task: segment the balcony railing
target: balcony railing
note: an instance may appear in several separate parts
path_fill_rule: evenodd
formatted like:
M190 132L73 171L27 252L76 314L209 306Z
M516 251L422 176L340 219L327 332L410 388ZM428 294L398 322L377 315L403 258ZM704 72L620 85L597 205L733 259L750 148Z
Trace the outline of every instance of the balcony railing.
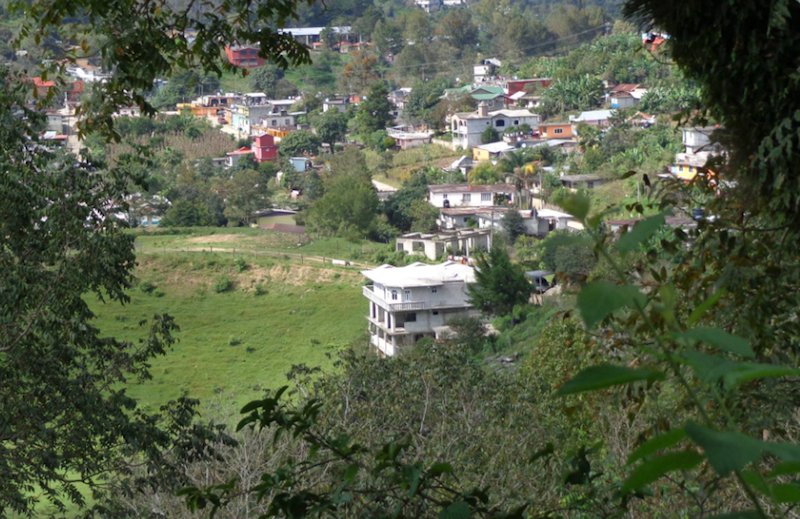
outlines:
M426 302L405 302L391 303L378 296L373 290L373 285L362 286L362 292L365 297L386 309L387 309L391 312L405 311L424 310L426 309Z

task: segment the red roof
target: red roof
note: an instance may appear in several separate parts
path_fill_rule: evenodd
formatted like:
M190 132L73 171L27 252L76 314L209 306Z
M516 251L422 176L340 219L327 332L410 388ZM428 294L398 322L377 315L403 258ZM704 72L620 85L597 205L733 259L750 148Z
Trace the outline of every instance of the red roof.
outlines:
M611 89L611 93L628 93L633 91L639 87L639 84L619 84Z
M36 87L45 87L49 88L55 86L55 82L53 81L45 81L40 77L33 77L33 82Z
M253 150L249 148L245 147L242 147L237 150L236 151L227 153L228 156L237 155L241 155L253 153Z

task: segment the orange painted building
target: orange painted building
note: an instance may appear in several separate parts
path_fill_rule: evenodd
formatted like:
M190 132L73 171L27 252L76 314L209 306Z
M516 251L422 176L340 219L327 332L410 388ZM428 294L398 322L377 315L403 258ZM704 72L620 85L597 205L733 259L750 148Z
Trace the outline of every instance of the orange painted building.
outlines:
M570 139L575 137L573 126L571 123L561 122L556 122L552 123L539 123L539 131L541 138L548 139Z

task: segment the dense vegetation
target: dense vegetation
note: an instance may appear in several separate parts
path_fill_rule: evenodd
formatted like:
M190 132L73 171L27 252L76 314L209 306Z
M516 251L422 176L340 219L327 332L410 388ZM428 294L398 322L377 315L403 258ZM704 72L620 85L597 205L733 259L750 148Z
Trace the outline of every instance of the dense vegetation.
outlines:
M344 2L330 12L359 19L380 52L396 54L395 81L420 79L443 59L407 42L435 36L450 62L434 72L450 75L474 61L476 48L492 50L514 66L555 78L545 98L545 115L555 118L599 105L599 76L645 83L654 90L642 103L663 116L657 125L641 130L620 120L604 135L583 127L577 152L566 155L539 148L472 171L471 182L512 181L521 192L537 181L543 198L559 204L586 226L582 234L555 233L539 242L499 232L493 254L481 260L482 276L474 297L498 334L476 319L453 323L454 337L420 344L403 357L377 360L358 342L323 375L307 364L290 368L290 388L270 390L245 407L238 431L228 433L197 415L197 402L183 395L160 409L142 408L127 392L132 381L158 375L148 368L172 345L177 328L159 303L150 327L128 340L124 329L109 338L97 329L89 297L123 304L131 299L174 303L165 278L135 280L133 238L114 214L133 208L136 194L162 195L172 202L164 217L182 225L245 225L278 188L301 188L309 201L302 218L321 234L388 239L398 230L430 228L430 216L419 201L424 183L449 179L439 168L412 167L395 199L381 207L369 181L377 172L388 176L395 157L379 122L380 98L348 117L352 130L371 150L331 154L321 172L273 180L274 170L247 162L224 175L200 157L176 154L177 137L200 140L208 129L178 117L169 123L112 121L114 107L146 100L154 78L197 61L205 71L217 73L220 46L236 39L259 40L266 50L288 45L288 61L305 63L306 51L243 18L224 23L209 4L208 18L182 17L177 3L153 12L131 13L138 3L40 0L30 7L30 19L7 18L44 38L42 55L59 57L56 40L90 18L99 37L74 40L96 49L116 79L99 87L107 97L88 99L86 128L131 139L149 135L157 154L150 158L134 139L116 151L90 141L97 163L80 162L37 145L39 117L26 107L28 90L21 78L3 70L0 92L1 199L0 290L0 512L33 513L36 500L85 504L77 484L90 485L96 513L106 517L184 515L212 507L227 515L383 517L791 517L800 498L797 408L798 210L797 161L799 8L796 2L777 0L767 7L748 0L730 2L629 0L625 10L635 21L670 32L669 50L683 72L633 49L630 27L623 26L557 60L528 59L538 53L559 52L572 40L591 39L607 19L600 10L522 4L485 1L427 18L390 2L370 6ZM716 119L730 154L690 185L654 182L678 146L666 115L678 109L701 125ZM242 259L216 267L207 256L192 269L213 271L211 304L278 297L254 275L260 264ZM614 199L557 190L548 166L619 177L623 192ZM359 92L381 92L384 66L370 50L349 55L340 77ZM521 265L555 270L564 290L536 307L527 304ZM340 22L314 3L298 9L291 3L263 5L256 18L281 24L294 14L302 22ZM700 205L709 216L686 228L665 228L666 216ZM602 220L617 213L647 216L634 226L613 234ZM305 288L280 293L287 299L308 297L288 324L319 310ZM200 33L191 52L168 36L188 23ZM443 117L428 94L416 100L419 117ZM311 151L320 144L297 131L296 150ZM230 334L227 348L246 346L247 337ZM230 0L223 7L243 10L246 0ZM286 77L258 79L274 88ZM215 417L231 423L229 405ZM332 304L328 321L344 320ZM379 249L374 259L395 260Z

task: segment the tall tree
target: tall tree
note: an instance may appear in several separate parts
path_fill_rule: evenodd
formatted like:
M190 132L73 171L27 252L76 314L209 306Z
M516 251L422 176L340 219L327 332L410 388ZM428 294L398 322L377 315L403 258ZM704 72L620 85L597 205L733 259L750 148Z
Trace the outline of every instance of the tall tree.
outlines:
M130 178L128 165L140 165L141 157L123 156L117 169L102 175L79 164L74 156L47 152L30 123L39 124L42 117L27 108L28 84L0 66L0 171L0 192L0 366L0 516L36 514L36 507L46 500L62 510L69 501L83 508L86 504L78 484L97 492L98 505L107 491L132 492L140 485L155 487L176 475L171 461L203 455L203 437L214 438L218 433L194 422L196 402L182 397L163 409L163 413L147 414L126 392L126 382L150 378L147 361L166 352L173 342L174 321L166 315L155 315L147 327L142 321L142 341L128 342L104 335L97 327L88 303L93 298L111 304L127 304L136 264L132 236L124 232L126 225L115 214L126 209L129 181L141 189L140 178ZM143 480L133 481L125 475L133 463L145 466L147 474Z
M476 264L475 275L476 283L469 286L469 297L472 304L483 313L500 317L511 315L515 306L527 304L533 289L521 266L511 263L508 253L504 247L494 245L489 252L479 255Z
M288 157L301 156L305 154L315 155L318 151L321 143L320 137L307 130L298 130L290 133L283 138L278 149L278 153L283 157Z
M335 143L344 139L348 128L348 119L346 114L340 113L336 110L329 110L317 119L313 125L317 135L323 143L328 143L331 153L335 153Z
M391 114L392 106L388 99L388 91L385 83L381 81L372 85L366 100L363 101L359 107L356 116L356 123L358 131L361 135L368 135L374 132L386 129L393 122L393 118Z

